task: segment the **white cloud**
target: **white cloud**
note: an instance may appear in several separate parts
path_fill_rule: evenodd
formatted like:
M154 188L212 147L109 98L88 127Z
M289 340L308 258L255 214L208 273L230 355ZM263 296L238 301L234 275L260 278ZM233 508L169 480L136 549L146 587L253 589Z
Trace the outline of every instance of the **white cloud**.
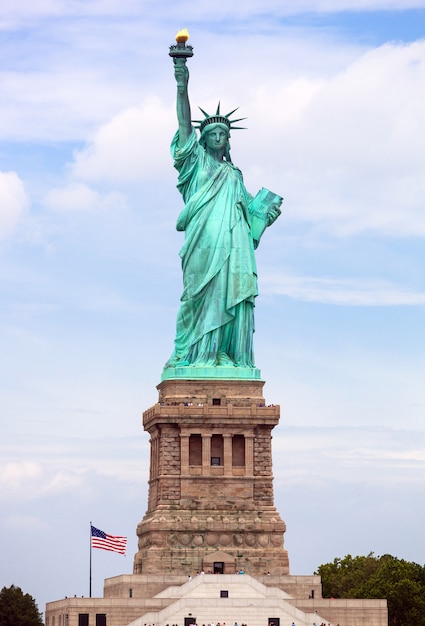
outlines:
M23 183L19 177L15 172L0 172L0 239L9 237L14 231L25 212L30 207L30 202Z
M126 482L130 485L144 485L148 468L148 461L145 455L148 443L147 437L137 439L133 438L96 438L95 451L93 447L95 439L66 436L55 437L51 436L25 437L8 436L0 444L1 457L6 460L0 467L0 499L4 502L28 502L62 494L79 494L83 497L92 491L97 482L106 478ZM30 460L19 460L30 457Z
M243 3L235 3L230 5L226 0L217 0L214 5L215 11L211 16L211 20L231 16L246 15L247 11L254 13L274 12L278 15L290 15L314 12L326 12L388 10L404 10L425 7L425 0L288 0L284 3L279 0L247 0ZM141 8L141 2L136 0L76 0L39 0L35 3L30 0L22 0L18 3L14 0L3 0L0 11L0 27L5 28L12 27L17 23L37 18L48 17L92 16L137 15ZM167 3L166 7L167 15L171 17L185 15L190 15L192 19L200 13L205 14L205 7L203 2L194 5L186 0L182 0L178 5Z
M29 461L23 461L19 462L11 462L7 463L2 467L0 469L0 484L7 489L19 489L23 484L36 479L39 479L42 473L41 466L37 463Z
M61 20L71 21L74 17L80 21L82 17L87 19L94 18L111 18L124 15L131 19L138 15L143 8L143 0L91 0L87 3L87 0L38 0L34 2L30 0L2 0L0 8L0 30L14 30L25 25L51 19L56 21L56 27Z
M166 107L159 98L154 97L146 100L140 107L132 107L123 111L98 130L90 144L83 150L76 153L72 171L76 177L84 180L123 181L138 181L142 179L160 178L165 169L170 170L170 163L171 159L167 159L174 118L173 105Z
M295 11L297 6L299 11L315 11L332 12L352 10L354 11L391 10L405 10L413 8L420 8L425 6L424 0L302 0L299 2L293 0L289 4L291 8Z
M17 514L12 514L7 516L3 520L3 526L6 528L13 529L14 531L18 530L27 531L30 527L33 532L46 532L48 529L48 524L43 520L38 517L33 515Z
M40 491L41 494L55 494L73 492L78 489L81 489L83 485L83 476L77 474L73 472L63 470L61 471L57 471L42 488Z
M117 75L115 89L111 89L110 81L112 76L105 76L108 72L98 67L94 60L88 67L83 67L81 59L74 59L75 66L72 66L72 59L61 57L61 51L57 52L62 64L55 61L55 46L49 51L54 58L38 59L43 65L42 71L32 68L29 58L25 63L25 71L19 69L0 72L0 79L3 91L3 98L0 104L0 136L7 141L21 140L30 141L83 141L94 126L99 124L132 101L138 101L139 97L138 89Z
M4 28L15 23L19 20L26 21L30 19L46 17L89 16L96 16L121 14L124 12L133 12L140 8L140 3L135 0L91 0L88 2L85 0L39 0L35 3L31 0L21 0L18 3L14 0L3 0L0 11L0 24Z
M423 430L401 430L388 428L354 427L312 427L308 428L288 426L282 426L276 429L273 440L274 472L277 481L282 480L297 484L308 484L316 472L323 484L328 480L349 484L361 484L366 478L370 485L401 486L408 480L419 486L421 479L421 474L425 466L425 443Z
M297 79L288 84L264 85L257 93L256 109L259 117L254 124L262 129L256 142L257 163L252 163L250 174L260 185L265 175L265 163L270 183L292 202L289 218L320 222L320 228L340 236L370 230L397 236L425 236L425 225L423 164L425 160L425 145L421 138L425 120L425 40L408 45L386 45L363 54L343 70L322 79Z
M268 273L262 280L262 292L269 295L274 294L285 295L294 299L318 303L352 306L412 306L425 304L425 293L410 291L405 288L397 286L385 281L366 279L340 279L292 276Z
M6 463L0 470L0 500L4 502L26 502L40 499L49 496L80 492L85 494L96 477L109 476L116 479L121 476L128 480L137 480L138 471L128 463L119 468L111 467L111 461L104 458L78 458L66 451L64 459L58 458L56 449L44 450L43 455L33 447L30 453L34 456L45 457L39 461L17 461ZM68 470L70 458L74 469Z
M45 200L45 204L48 208L59 211L68 212L83 212L87 211L91 212L108 211L120 211L126 208L126 201L124 195L116 192L101 193L94 190L85 184L80 182L74 182L65 187L50 190L47 194Z

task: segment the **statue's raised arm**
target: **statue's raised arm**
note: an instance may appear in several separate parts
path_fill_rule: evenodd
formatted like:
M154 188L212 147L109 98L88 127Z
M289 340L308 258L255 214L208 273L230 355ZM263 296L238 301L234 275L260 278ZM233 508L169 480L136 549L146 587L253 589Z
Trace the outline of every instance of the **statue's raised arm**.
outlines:
M191 112L188 91L189 71L186 65L186 59L174 59L174 73L177 84L177 97L176 104L179 132L179 141L180 145L184 145L190 136L192 130L191 119Z

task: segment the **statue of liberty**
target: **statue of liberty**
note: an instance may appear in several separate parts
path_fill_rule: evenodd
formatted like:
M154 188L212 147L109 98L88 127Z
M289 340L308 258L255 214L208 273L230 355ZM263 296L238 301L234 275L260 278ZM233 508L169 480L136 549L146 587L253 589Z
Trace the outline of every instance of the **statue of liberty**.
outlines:
M231 367L254 368L253 334L254 330L254 305L257 294L257 273L254 252L266 227L271 225L280 214L281 197L263 189L255 198L248 193L244 185L241 171L230 161L230 132L240 120L229 120L236 109L225 115L221 114L219 104L215 114L210 115L201 109L204 118L198 122L199 138L192 123L188 89L189 72L186 66L186 59L174 58L174 71L177 84L177 107L178 129L170 146L174 164L179 174L177 187L182 195L185 205L177 220L177 230L185 232L185 241L180 252L183 274L183 292L178 314L174 352L166 364L164 372L169 368L192 367Z

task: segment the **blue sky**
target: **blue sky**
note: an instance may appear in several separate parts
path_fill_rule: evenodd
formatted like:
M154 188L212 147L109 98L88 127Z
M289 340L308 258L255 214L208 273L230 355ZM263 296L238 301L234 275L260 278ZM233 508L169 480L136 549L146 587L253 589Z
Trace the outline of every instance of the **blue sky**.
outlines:
M349 554L386 553L424 564L425 366L425 200L424 168L425 0L248 0L230 7L228 2L158 3L127 0L22 1L3 0L0 10L0 506L0 585L17 584L36 597L42 611L46 601L88 592L88 521L108 532L130 536L127 557L95 551L93 592L101 596L103 578L132 571L136 526L146 509L149 446L139 415L156 401L162 366L171 353L181 285L178 251L183 240L174 225L181 206L168 146L175 129L175 85L168 49L178 28L188 27L196 55L190 60L192 108L214 109L219 99L227 111L239 106L249 129L232 134L232 159L243 171L247 188L254 194L262 185L285 197L282 217L266 234L257 253L260 295L256 307L256 360L264 378L267 402L281 405L281 422L273 437L276 506L287 523L286 542L293 574L310 574L321 564Z

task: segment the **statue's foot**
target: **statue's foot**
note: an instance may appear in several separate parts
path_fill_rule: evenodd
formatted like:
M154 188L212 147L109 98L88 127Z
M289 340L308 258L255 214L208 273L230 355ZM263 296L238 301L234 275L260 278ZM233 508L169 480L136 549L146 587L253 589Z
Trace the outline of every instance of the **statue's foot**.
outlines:
M231 358L224 352L223 351L218 351L216 363L219 366L235 366L235 364Z
M249 368L255 368L255 366L253 363L249 363L241 361L235 361L234 364L234 366L238 367Z
M182 360L176 359L171 359L166 363L165 368L185 367L190 365L190 362L186 360L180 359Z

